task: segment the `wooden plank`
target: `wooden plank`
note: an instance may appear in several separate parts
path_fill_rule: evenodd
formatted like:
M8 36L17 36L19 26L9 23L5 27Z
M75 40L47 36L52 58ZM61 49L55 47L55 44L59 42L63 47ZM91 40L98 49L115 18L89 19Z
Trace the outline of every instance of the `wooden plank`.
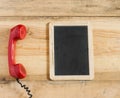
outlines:
M43 0L45 1L41 0L1 0L0 5L0 16L120 16L120 0L101 0L103 1L97 0Z
M55 82L51 81L23 81L24 84L27 84L31 90L33 95L33 98L74 98L72 97L77 98L119 98L120 96L120 92L119 94L120 88L120 81L59 81ZM27 98L27 95L23 88L22 88L14 81L5 81L1 84L0 85L0 96L3 98Z
M17 51L16 56L17 54L16 60L21 63L25 66L27 70L28 76L26 79L31 80L35 79L36 80L44 80L48 79L49 73L49 61L48 48L49 50L48 41L49 43L48 34L48 23L51 22L65 22L69 21L74 22L89 21L93 29L93 36L94 46L95 76L95 80L120 80L120 65L119 67L120 61L120 28L119 30L120 22L120 18L110 17L105 17L107 18L101 17L35 17L0 17L0 47L1 45L0 54L0 80L5 79L11 79L8 72L7 55L7 50L9 31L10 28L19 23L25 24L27 26L28 32L26 37L24 40L18 41L17 46Z

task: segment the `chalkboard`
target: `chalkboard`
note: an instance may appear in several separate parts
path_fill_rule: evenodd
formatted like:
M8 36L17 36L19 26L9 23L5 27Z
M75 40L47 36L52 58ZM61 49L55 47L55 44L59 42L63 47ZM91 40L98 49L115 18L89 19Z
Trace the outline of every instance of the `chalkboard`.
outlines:
M92 36L89 27L89 25L85 24L51 24L49 29L50 31L50 45L49 43L50 49L50 70L50 78L53 80L86 80L93 79L93 60L92 40Z

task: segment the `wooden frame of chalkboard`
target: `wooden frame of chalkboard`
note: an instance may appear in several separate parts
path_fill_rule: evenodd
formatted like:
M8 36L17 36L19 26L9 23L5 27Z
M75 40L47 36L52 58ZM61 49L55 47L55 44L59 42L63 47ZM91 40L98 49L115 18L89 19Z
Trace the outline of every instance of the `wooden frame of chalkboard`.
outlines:
M49 57L50 65L49 67L50 71L49 69L50 75L50 79L53 80L92 80L94 77L94 68L93 61L94 63L93 58L93 42L92 35L93 37L91 30L91 28L88 22L86 23L49 23ZM70 75L72 74L68 75L69 74L65 75L61 74L57 75L55 73L55 65L56 67L55 63L55 59L56 61L55 56L55 47L54 49L55 43L54 45L55 41L54 38L55 32L54 30L57 25L57 27L66 26L64 27L68 26L70 27L77 26L81 26L79 27L84 26L88 27L87 28L88 38L87 36L88 40L88 52L89 56L88 54L89 66L88 64L89 68L89 74L81 75L76 74L78 75Z

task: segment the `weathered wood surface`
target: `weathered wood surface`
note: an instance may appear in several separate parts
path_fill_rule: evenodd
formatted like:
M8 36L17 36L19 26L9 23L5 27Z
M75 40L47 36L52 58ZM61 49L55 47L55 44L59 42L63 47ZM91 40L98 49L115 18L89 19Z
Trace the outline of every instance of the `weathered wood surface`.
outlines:
M0 3L0 16L120 16L120 0L1 0Z
M0 98L28 98L24 91L14 80L8 73L7 50L9 31L10 28L19 23L26 24L28 31L26 38L24 40L18 41L16 51L17 56L16 57L17 62L23 63L27 70L27 78L23 82L28 85L31 89L33 94L33 98L120 98L120 57L120 0L43 0L1 0L0 3ZM94 52L95 72L95 79L92 81L49 81L48 76L49 78L49 64L48 51L49 47L48 42L49 42L48 35L48 22L80 22L89 21L93 29ZM22 16L29 16L27 17L20 17ZM50 17L52 16L58 16L56 17ZM87 17L92 16L94 17ZM110 17L103 17L108 16Z
M94 52L95 73L95 80L120 80L120 65L119 67L120 61L120 28L119 30L120 22L120 17L116 18L112 17L108 18L109 17L104 18L104 17L77 17L35 17L37 18L31 17L22 17L24 18L16 17L5 17L7 18L1 17L0 20L0 48L1 46L0 53L0 80L5 79L11 79L8 72L7 55L7 49L9 33L9 29L15 25L19 23L22 23L26 25L28 30L27 35L25 39L17 42L16 54L16 58L17 62L23 63L27 70L28 75L26 79L27 80L48 80L49 74L49 55L48 51L49 47L48 43L49 41L48 33L49 35L48 28L48 23L51 22L59 22L59 21L63 22L67 22L69 21L74 22L89 21L92 27L93 34Z
M119 94L120 88L120 82L118 81L63 81L65 82L61 81L54 82L50 81L23 81L23 83L27 84L30 88L31 89L33 94L33 98L74 98L72 97L77 98L120 98L120 92ZM27 95L23 89L14 81L6 81L1 84L0 85L0 97L3 98L28 98Z

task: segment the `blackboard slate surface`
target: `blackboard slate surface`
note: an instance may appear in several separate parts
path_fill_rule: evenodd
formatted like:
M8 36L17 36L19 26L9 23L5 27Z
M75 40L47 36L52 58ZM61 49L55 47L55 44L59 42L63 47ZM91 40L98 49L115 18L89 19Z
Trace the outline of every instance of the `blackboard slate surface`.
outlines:
M55 57L54 55L55 63L55 75L89 75L89 61L88 54L89 56L88 51L88 31L87 26L55 26L54 29L54 45Z
M93 79L94 75L93 66L93 56L92 39L92 34L89 26L87 25L89 24L75 24L55 23L50 23L49 26L49 43L50 49L49 47L50 61L50 79L55 80L89 80Z

